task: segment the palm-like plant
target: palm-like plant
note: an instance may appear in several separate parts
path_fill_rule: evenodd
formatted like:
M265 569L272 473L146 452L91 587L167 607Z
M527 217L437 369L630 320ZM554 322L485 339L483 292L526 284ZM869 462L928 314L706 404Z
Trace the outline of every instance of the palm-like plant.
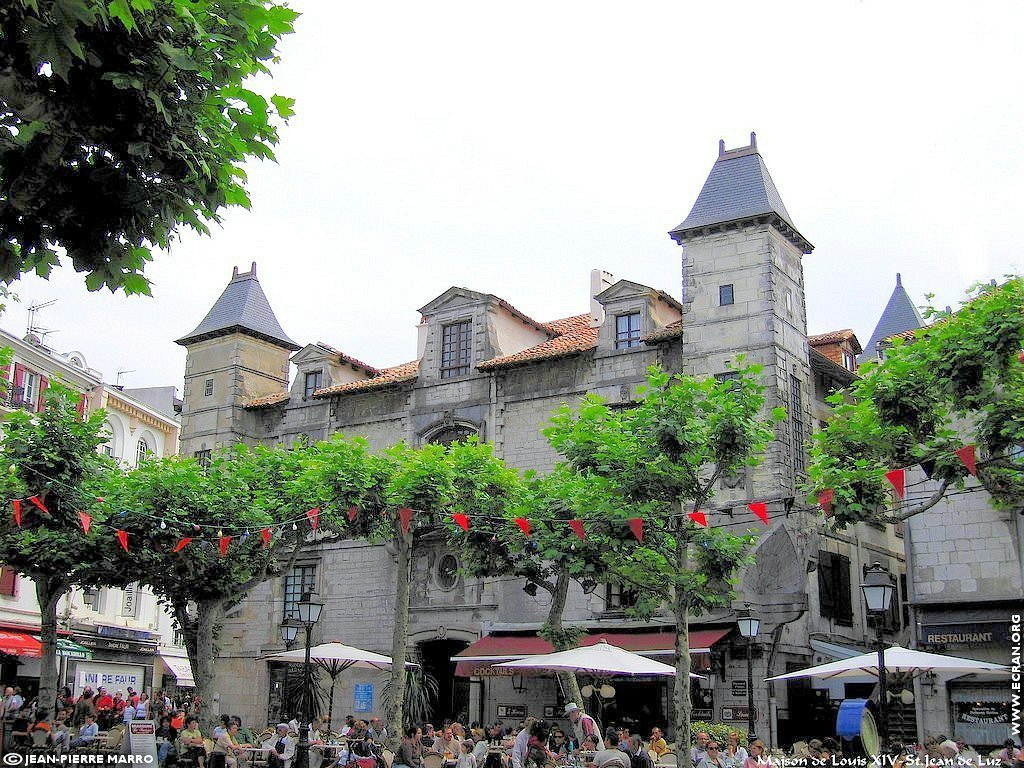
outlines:
M439 688L438 682L435 677L425 672L421 667L406 668L405 683L405 690L403 706L403 728L421 724L427 721L432 710L438 694ZM385 711L390 711L392 700L391 673L380 676L383 684L381 693L382 701Z

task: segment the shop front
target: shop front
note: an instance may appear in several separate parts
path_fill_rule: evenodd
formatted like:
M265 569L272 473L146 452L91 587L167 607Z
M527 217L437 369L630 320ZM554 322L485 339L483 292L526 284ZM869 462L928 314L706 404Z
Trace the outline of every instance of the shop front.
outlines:
M154 682L154 662L157 651L157 636L147 631L104 625L82 625L74 627L74 640L91 654L92 660L70 660L66 683L72 687L74 696L78 696L85 687L91 687L94 691L100 684L113 693L120 689L126 693L129 686L139 692L145 691L152 694Z

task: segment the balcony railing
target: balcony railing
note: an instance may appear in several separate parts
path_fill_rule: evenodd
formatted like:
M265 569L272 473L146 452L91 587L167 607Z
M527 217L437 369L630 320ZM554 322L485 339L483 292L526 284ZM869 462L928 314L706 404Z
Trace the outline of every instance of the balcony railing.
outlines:
M9 409L24 409L33 412L38 411L38 403L34 401L30 402L25 399L24 387L18 386L10 386L3 395L2 402L3 406Z

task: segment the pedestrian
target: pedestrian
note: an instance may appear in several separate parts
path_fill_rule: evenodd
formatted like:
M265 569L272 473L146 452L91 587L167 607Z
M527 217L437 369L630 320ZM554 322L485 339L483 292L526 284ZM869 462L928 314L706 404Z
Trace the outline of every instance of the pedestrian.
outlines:
M587 736L593 736L597 739L600 739L600 731L597 722L594 718L582 711L575 702L571 702L566 705L564 712L569 719L573 727L577 743L581 744Z

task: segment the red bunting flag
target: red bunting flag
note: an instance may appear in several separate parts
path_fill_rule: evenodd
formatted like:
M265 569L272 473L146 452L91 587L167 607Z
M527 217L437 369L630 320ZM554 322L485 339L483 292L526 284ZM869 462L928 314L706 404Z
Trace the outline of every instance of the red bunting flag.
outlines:
M413 509L403 507L398 509L398 513L402 530L404 535L408 535L411 521L413 514Z
M469 518L467 514L457 513L452 515L453 519L459 527L463 529L464 531L468 531L469 527Z
M976 476L977 472L975 445L971 444L963 447L957 450L956 454L961 460L971 475Z
M46 515L50 515L49 511L41 499L37 496L34 495L29 498L29 502L30 502L39 509L42 513Z
M1023 350L1019 353L1018 358L1018 360L1022 363L1024 363L1024 350Z
M832 514L832 502L834 498L834 489L826 489L818 493L818 502L825 515L828 516Z
M896 494L901 500L905 498L905 469L897 469L886 473L886 478L892 485Z
M272 529L269 527L264 527L260 533L264 548L270 545L272 537Z
M764 502L755 502L747 505L748 509L766 525L769 525L769 519L767 511L767 504Z
M573 519L568 522L570 528L574 531L582 542L585 538L585 530L583 521L578 519Z
M84 533L88 534L91 526L92 518L90 515L83 511L79 511L78 514L81 525Z
M630 518L628 521L629 526L633 534L638 541L642 542L643 538L643 518Z
M219 539L219 548L221 557L226 556L230 542L232 538L231 536L220 536Z
M351 506L348 511L348 519L350 523L354 521L358 513L358 508L355 506Z
M688 513L687 517L695 523L700 526L704 527L708 527L707 519L705 513L700 511L696 511L694 512Z
M531 532L531 526L528 520L524 518L515 518L515 522L524 535L530 536Z
M20 500L12 500L13 513L13 517L15 522L18 527L20 527L22 522L22 508Z
M194 540L190 537L186 537L179 540L175 546L173 550L174 553L179 553Z
M116 536L119 543L126 553L129 551L128 542L128 535L127 531L118 529L116 532Z
M99 503L104 503L104 498L102 497L96 497L96 501Z
M319 507L308 510L306 514L312 530L317 530L319 525L319 518L321 509Z

